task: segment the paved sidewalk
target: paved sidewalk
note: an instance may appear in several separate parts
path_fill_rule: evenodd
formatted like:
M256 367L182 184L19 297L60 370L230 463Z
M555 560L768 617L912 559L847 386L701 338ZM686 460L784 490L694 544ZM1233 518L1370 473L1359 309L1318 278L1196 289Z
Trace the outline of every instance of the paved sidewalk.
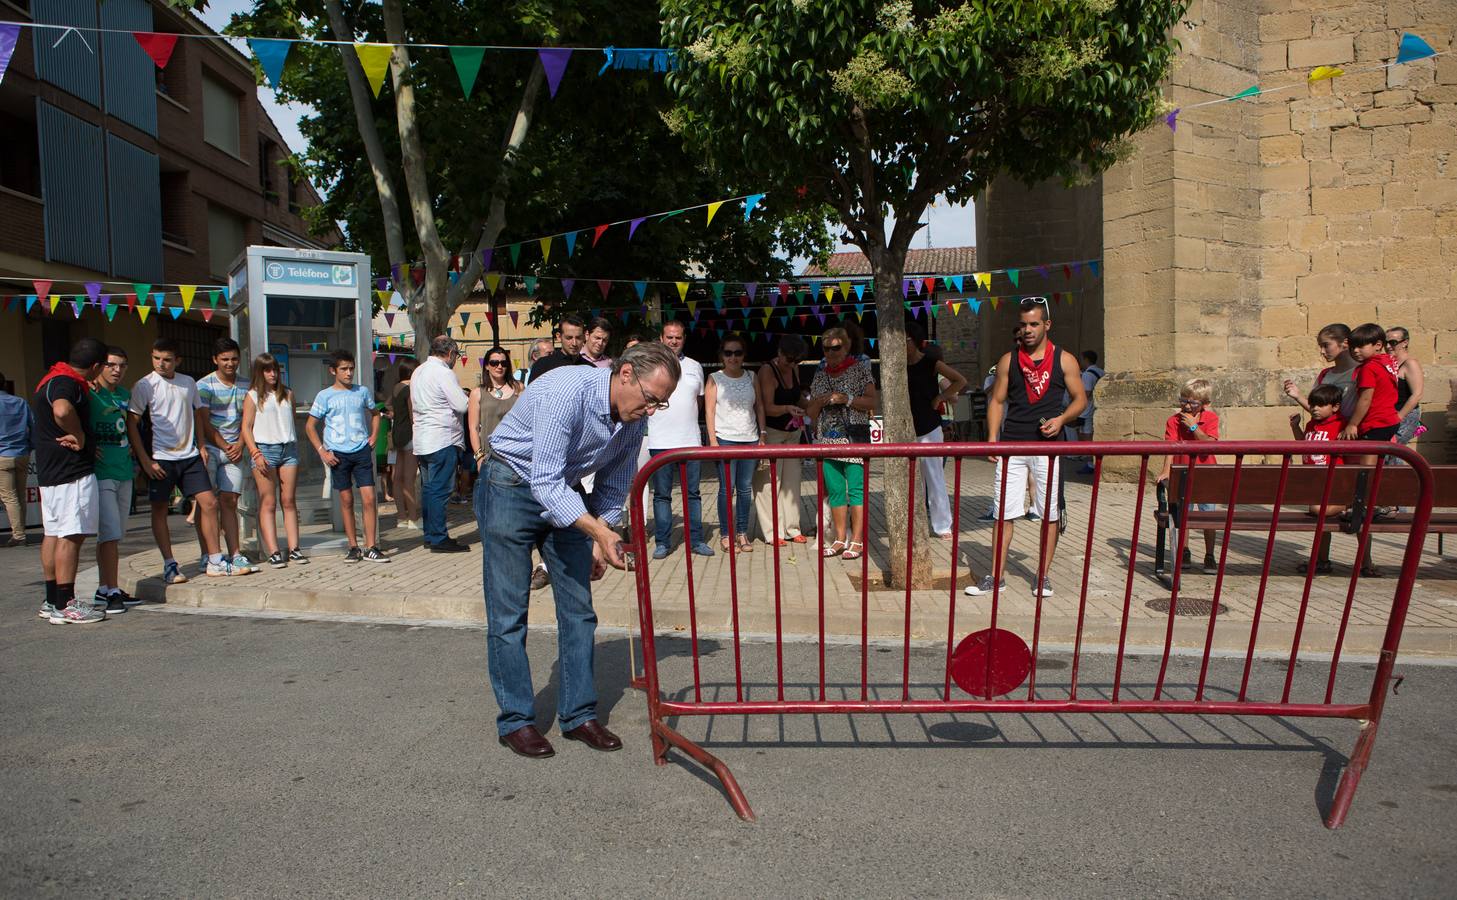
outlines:
M832 558L821 562L814 542L780 548L777 568L772 547L756 542L753 553L686 559L681 545L664 561L648 560L656 628L687 631L690 587L700 634L732 634L736 622L741 633L815 636L822 627L828 636L860 638L863 620L871 638L902 638L906 632L906 592L880 589L888 554L878 468L872 477L868 591L860 582L861 564ZM123 559L123 585L139 596L187 606L375 616L394 619L484 622L478 538L469 506L450 507L451 535L473 547L467 554L430 554L421 548L420 534L395 528L393 505L384 505L382 542L393 560L389 565L344 564L341 549L314 548L311 563L234 579L193 578L188 584L163 587L156 550L132 553ZM1071 645L1079 636L1087 646L1117 646L1123 628L1136 485L1102 484L1090 560L1086 559L1090 479L1068 478L1069 521L1051 572L1056 594L1043 600L1040 618L1031 587L1039 537L1038 522L1019 521L1009 554L1006 590L998 600L998 624L1044 644ZM992 468L979 460L965 462L955 584L950 583L952 542L932 539L937 588L911 592L909 622L913 640L945 641L952 600L957 614L952 632L959 637L990 621L991 599L963 596L969 571L987 573L995 525L977 519L987 509ZM1427 543L1402 642L1403 654L1457 657L1457 567L1436 553L1436 538ZM1240 532L1232 540L1213 638L1215 649L1244 652L1249 642L1267 536ZM1311 535L1277 536L1256 643L1261 649L1290 651L1306 582L1294 569L1309 553ZM1132 647L1162 647L1168 627L1168 590L1152 574L1155 528L1151 490L1147 491L1127 609L1126 641ZM1313 578L1301 638L1301 652L1330 653L1339 629L1356 539L1338 533L1333 548L1337 575ZM1396 579L1359 580L1342 652L1373 655L1380 647ZM1184 573L1172 640L1178 647L1204 647L1216 579L1194 570ZM636 623L637 600L634 576L612 571L593 591L600 623L630 627ZM1374 561L1394 576L1404 545L1401 535L1382 535L1373 544ZM531 622L554 623L550 589L533 594ZM803 512L806 525L815 523L814 479L806 478ZM711 520L717 482L711 476L703 481L704 510ZM321 526L306 529L306 544L336 539ZM1085 569L1088 584L1081 633L1077 624ZM148 546L149 536L132 532L126 549ZM1192 535L1196 562L1202 553L1202 538ZM180 551L186 539L175 519Z

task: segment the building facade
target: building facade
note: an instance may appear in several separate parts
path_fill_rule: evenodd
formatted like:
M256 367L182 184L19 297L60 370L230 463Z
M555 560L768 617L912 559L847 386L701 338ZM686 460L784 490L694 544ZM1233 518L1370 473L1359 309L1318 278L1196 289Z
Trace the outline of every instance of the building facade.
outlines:
M1085 189L995 183L978 202L978 247L984 267L1034 263L1066 253L1102 256L1105 277L1073 305L1082 344L1103 353L1109 375L1098 387L1098 436L1110 439L1158 439L1184 379L1211 379L1228 438L1286 439L1294 406L1280 388L1287 377L1308 389L1321 365L1315 334L1328 323L1409 328L1412 352L1426 370L1422 418L1428 430L1414 445L1431 459L1446 462L1450 445L1447 412L1457 360L1457 148L1457 55L1392 65L1403 32L1417 33L1439 52L1450 49L1457 20L1450 0L1387 2L1348 0L1194 0L1177 32L1181 47L1165 94L1179 110L1175 131L1161 123L1136 137L1137 154ZM1234 95L1255 83L1267 92L1251 99L1190 108L1195 103ZM1347 73L1332 80L1306 82L1310 70L1338 65ZM994 332L1011 325L1005 308L987 321ZM1061 311L1054 307L1054 339L1065 333Z
M253 63L222 40L185 37L214 34L200 20L159 0L0 0L5 19L76 27L77 31L24 28L0 90L0 231L0 296L33 294L32 279L53 281L53 294L83 295L86 282L102 282L105 293L127 296L134 281L176 294L177 285L223 285L232 264L248 244L322 248L339 242L337 231L314 237L303 213L320 202L310 184L290 171L287 146L257 100ZM64 303L55 315L43 301L26 310L24 303L8 303L0 316L0 356L6 378L25 389L79 337L94 336L127 349L134 361L131 378L146 374L146 347L164 333L184 343L183 371L210 370L207 347L228 329L224 312L203 319L201 304L179 317L156 315L143 322L125 311L110 319L93 307L76 317ZM167 67L159 69L128 31L180 33Z

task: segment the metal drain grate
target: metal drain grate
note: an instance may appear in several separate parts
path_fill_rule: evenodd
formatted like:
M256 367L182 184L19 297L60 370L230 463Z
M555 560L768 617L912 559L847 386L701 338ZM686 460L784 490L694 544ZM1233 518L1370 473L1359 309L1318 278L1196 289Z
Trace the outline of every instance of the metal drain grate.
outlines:
M1207 617L1211 614L1212 603L1211 599L1201 598L1179 597L1175 611L1175 615L1179 617ZM1150 610L1161 613L1167 614L1170 607L1170 598L1165 597L1152 599L1146 602L1145 606ZM1221 602L1218 612L1222 615L1228 612L1228 607Z

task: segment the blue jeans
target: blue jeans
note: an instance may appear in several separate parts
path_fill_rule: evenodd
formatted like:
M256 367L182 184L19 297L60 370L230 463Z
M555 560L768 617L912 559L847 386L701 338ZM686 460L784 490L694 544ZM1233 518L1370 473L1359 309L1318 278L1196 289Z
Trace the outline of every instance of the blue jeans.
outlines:
M483 545L482 574L488 633L488 665L493 691L500 710L497 719L498 733L503 736L535 723L535 697L526 650L527 624L533 548L539 548L551 578L558 623L559 678L557 716L564 733L597 717L597 697L594 679L594 639L597 622L590 589L593 546L588 536L574 527L556 528L547 521L528 484L506 464L492 458L482 470L475 489L474 505Z
M427 544L438 544L448 537L446 525L446 513L448 501L453 489L458 461L458 449L454 446L448 446L431 453L417 456L421 479L421 505L424 527L424 539Z
M673 517L672 492L674 477L678 470L677 464L656 470L651 476L655 537L656 544L661 547L672 547L670 542ZM692 460L685 463L687 480L686 489L688 501L688 522L686 526L690 546L696 546L704 542L701 520L701 500L699 484L700 474L698 461ZM668 450L650 450L650 456L656 456Z
M747 540L750 513L752 509L752 479L757 460L749 459L731 461L719 460L714 463L720 482L718 497L718 517L721 539L730 536L727 525L729 518L727 497L728 493L728 479L725 474L726 466L731 472L734 495L733 504L734 535ZM757 441L734 441L719 439L718 444L725 447L757 445Z

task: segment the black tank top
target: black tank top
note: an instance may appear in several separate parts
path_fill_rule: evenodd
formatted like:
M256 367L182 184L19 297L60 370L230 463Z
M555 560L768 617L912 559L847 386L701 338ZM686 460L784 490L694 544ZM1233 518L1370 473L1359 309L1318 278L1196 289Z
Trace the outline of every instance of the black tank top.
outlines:
M1399 411L1406 403L1410 399L1412 392L1404 371L1397 380L1397 398L1395 404L1395 408Z
M1066 385L1060 358L1061 350L1048 342L1044 349L1045 354L1050 354L1052 359L1050 383L1040 400L1034 403L1030 400L1018 357L1018 350L1013 349L1009 363L1007 404L1002 431L1002 439L1010 441L1061 440L1061 433L1051 438L1044 438L1040 431L1041 419L1057 417L1065 411L1064 396Z
M786 386L781 378L777 365L772 361L768 363L776 384L773 396L773 404L782 406L799 405L801 398L801 386L798 363L792 366L792 383ZM778 416L765 416L766 425L781 431L789 430L790 415L786 413Z
M941 415L934 409L934 400L940 393L939 383L936 370L937 360L929 355L923 355L920 361L907 367L909 396L914 428L918 437L925 435L942 425Z

